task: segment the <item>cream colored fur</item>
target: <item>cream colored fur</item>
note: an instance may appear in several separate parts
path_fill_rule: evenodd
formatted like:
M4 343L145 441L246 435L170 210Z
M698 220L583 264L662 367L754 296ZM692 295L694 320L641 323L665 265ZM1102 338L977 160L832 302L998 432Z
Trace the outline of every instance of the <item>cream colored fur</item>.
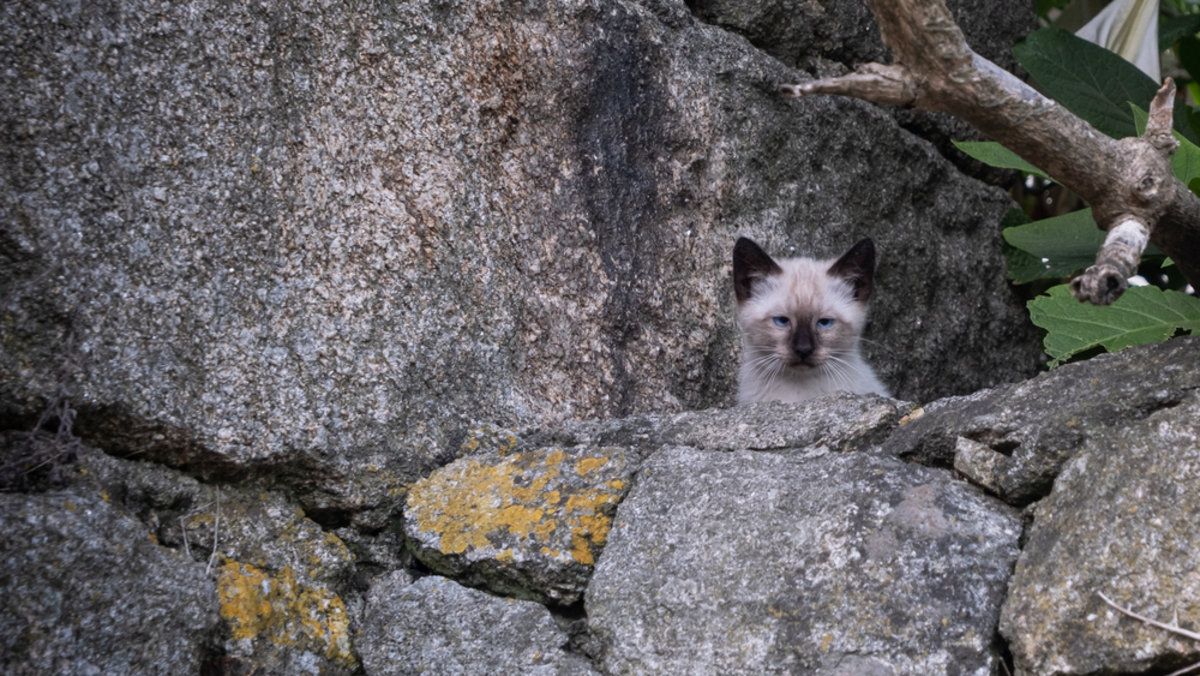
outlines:
M853 284L828 272L837 259L817 260L806 258L776 259L781 273L766 275L754 283L752 296L740 305L738 316L743 338L743 361L740 372L738 404L765 401L795 402L838 391L891 395L862 357L859 341L867 316L866 302L855 300ZM813 352L806 359L800 360L789 342L791 333L801 323L807 323L813 335ZM773 317L788 317L789 327L777 326ZM822 328L816 324L822 319L834 319L832 327Z

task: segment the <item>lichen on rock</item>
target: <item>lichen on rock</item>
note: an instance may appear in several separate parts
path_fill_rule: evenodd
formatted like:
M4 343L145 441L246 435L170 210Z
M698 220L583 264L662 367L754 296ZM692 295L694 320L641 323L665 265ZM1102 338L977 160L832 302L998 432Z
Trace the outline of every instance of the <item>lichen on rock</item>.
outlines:
M220 617L229 624L230 632L226 647L228 654L260 662L269 655L271 664L278 666L315 661L307 655L319 656L321 662L333 668L325 671L350 672L358 666L351 648L350 620L342 599L330 591L302 583L289 567L274 575L247 564L227 559L218 570L217 588L220 599Z
M405 517L405 527L415 556L434 570L508 594L548 602L569 604L580 598L610 528L613 509L627 492L632 468L624 451L612 448L585 449L538 449L505 456L489 455L460 459L411 486Z

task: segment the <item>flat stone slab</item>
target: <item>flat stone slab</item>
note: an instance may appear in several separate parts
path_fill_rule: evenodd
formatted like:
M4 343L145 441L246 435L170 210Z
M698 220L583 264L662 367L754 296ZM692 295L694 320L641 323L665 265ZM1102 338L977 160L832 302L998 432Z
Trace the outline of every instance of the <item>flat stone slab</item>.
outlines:
M626 447L644 457L665 446L678 445L707 450L782 450L819 446L840 450L856 449L882 443L903 418L916 408L911 404L882 396L835 393L799 403L764 402L723 409L712 409L671 414L645 414L616 419L568 422L552 430L526 432L522 437L527 445L581 445Z
M543 605L527 601L497 598L437 576L426 577L414 583L405 572L396 572L375 585L371 590L358 643L367 676L396 676L420 673L466 676L598 676L585 659L565 652L568 637Z
M1023 506L1048 495L1061 467L1090 440L1103 440L1120 429L1160 410L1177 405L1192 390L1200 387L1200 371L1192 367L1200 357L1200 337L1180 337L1158 344L1139 346L1061 367L1024 382L933 402L909 417L884 444L886 452L924 464L953 466L1015 506Z

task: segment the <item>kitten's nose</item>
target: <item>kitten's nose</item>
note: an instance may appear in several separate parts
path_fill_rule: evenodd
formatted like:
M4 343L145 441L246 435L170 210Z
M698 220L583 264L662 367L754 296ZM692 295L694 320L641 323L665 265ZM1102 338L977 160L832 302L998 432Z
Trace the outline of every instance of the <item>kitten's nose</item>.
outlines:
M792 343L793 351L799 359L803 361L813 354L815 347L811 336L806 332L799 331L793 338Z

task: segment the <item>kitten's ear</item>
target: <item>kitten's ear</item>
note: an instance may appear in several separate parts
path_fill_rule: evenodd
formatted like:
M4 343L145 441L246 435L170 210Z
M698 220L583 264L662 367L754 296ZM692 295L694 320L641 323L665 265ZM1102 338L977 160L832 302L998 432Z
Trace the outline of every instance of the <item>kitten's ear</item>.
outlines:
M743 304L751 298L755 286L768 276L782 273L782 268L764 251L755 243L746 237L741 237L737 241L733 250L733 271L735 292L738 304Z
M827 273L831 276L839 277L850 283L853 287L855 300L865 303L869 298L873 290L873 281L876 257L874 244L872 239L866 238L857 243L832 265Z

